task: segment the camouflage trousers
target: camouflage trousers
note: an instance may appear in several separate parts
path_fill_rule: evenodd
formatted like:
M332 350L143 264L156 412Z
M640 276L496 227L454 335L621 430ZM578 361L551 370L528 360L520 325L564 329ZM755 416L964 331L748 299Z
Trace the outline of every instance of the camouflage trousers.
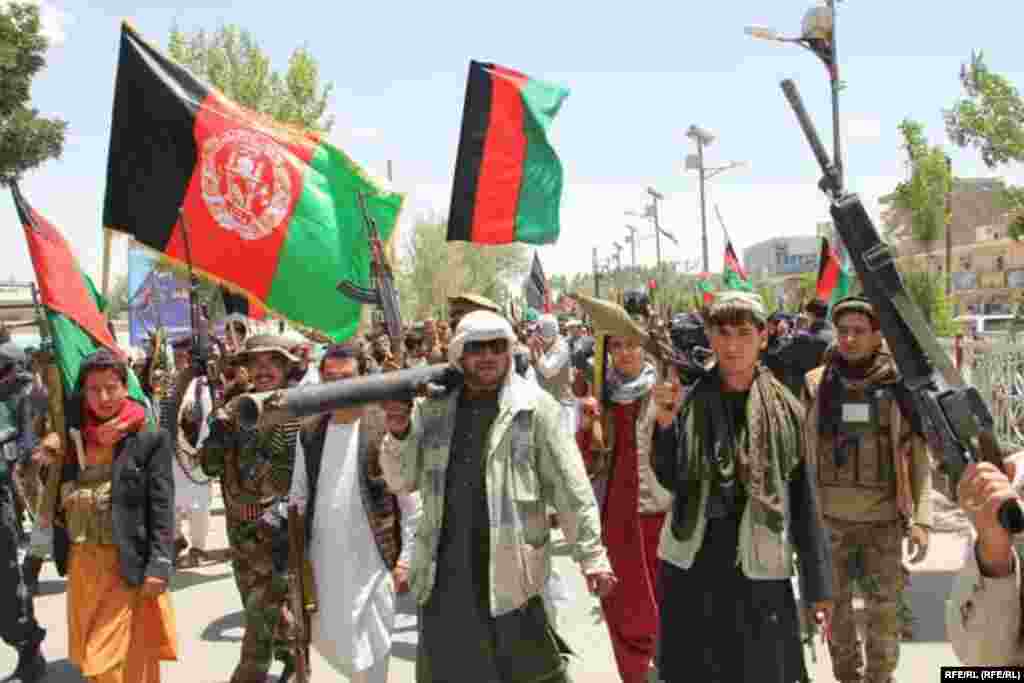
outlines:
M897 666L903 626L900 607L900 597L905 585L902 563L902 543L906 529L901 521L863 523L826 519L830 537L834 571L835 603L830 650L835 678L840 682L889 683ZM864 600L866 619L864 653L862 653L852 602L855 582ZM863 679L859 672L863 666Z
M269 536L254 522L233 520L229 517L226 522L235 578L244 609L244 633L239 663L231 679L231 683L264 682L268 671L275 657L286 662L290 661L296 637L294 621L287 603L288 593L287 574L275 572Z
M39 625L34 616L33 598L26 585L18 555L19 523L16 518L13 483L7 473L1 473L0 478L0 638L13 647L20 648L37 644L45 638L45 631Z

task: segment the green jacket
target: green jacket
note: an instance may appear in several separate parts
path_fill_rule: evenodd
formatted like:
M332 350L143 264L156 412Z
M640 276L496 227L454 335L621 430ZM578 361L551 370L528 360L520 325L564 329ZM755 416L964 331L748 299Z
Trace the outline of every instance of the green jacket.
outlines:
M612 571L601 537L599 510L574 437L560 425L560 405L542 389L511 372L499 396L499 411L487 439L486 486L490 515L490 603L495 617L515 610L544 589L549 567L550 529L546 507L551 504L559 513L563 530L583 573ZM416 534L410 578L411 588L421 605L429 599L437 571L437 553L443 520L446 474L455 422L458 391L448 397L418 401L413 411L410 431L398 449L382 449L381 465L389 487L396 492L421 491L423 514Z

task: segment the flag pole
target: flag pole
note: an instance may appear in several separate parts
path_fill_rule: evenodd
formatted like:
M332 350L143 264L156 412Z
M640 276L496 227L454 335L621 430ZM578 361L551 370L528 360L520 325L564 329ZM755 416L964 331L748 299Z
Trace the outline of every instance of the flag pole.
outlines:
M111 250L112 246L112 232L107 229L103 229L104 237L102 272L102 294L105 300L109 295Z

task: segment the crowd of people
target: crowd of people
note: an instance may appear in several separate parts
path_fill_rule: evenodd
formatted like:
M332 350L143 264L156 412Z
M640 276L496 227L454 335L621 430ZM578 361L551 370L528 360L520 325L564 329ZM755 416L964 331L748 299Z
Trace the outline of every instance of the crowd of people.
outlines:
M252 332L247 320L233 315L207 369L197 367L191 335L172 340L173 366L156 353L131 359L146 396L142 405L130 396L129 361L105 349L86 357L66 406L66 430L53 430L40 369L14 344L0 345L0 514L0 636L20 652L12 682L41 681L47 668L31 600L43 560L51 555L67 580L68 656L90 682L159 682L161 661L178 657L175 614L166 591L174 570L219 561L207 545L214 484L223 500L230 558L246 626L231 683L265 683L275 659L282 661L286 681L308 662L307 646L316 648L333 671L357 683L386 682L398 593L411 593L418 605L417 682L566 682L573 637L559 626L558 608L573 597L551 562L556 529L600 603L621 681L705 681L807 681L802 642L809 623L827 634L835 678L844 683L892 682L904 633L905 543L911 565L924 560L930 543L932 462L872 304L859 297L809 304L798 319L768 313L757 295L722 291L708 307L679 323L697 326L700 362L683 373L650 343L658 334L679 342L642 294L621 305L601 302L615 316L595 316L582 299L577 319L544 315L510 321L494 302L472 293L449 298L447 320L420 319L393 340L382 325L342 343L320 347L304 337ZM982 617L1020 588L1019 569L1008 538L992 529L992 505L1013 495L1004 475L983 466L962 482L981 532L971 578L997 598L965 597L953 645L975 664L1003 661L1016 646ZM457 368L460 381L423 390L418 398L339 408L303 421L276 415L268 394L313 383L334 383L442 362ZM304 585L313 589L295 602L295 523L305 541ZM862 643L854 616L854 587L863 596L868 627ZM260 407L258 420L242 419L240 397Z

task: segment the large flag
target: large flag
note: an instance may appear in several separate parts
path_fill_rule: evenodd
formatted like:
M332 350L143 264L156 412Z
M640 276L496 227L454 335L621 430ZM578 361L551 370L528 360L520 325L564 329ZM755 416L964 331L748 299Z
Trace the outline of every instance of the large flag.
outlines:
M550 296L545 275L538 255L535 251L530 271L524 284L524 293L529 307L545 313L551 313Z
M354 334L360 319L360 305L344 297L335 287L343 279L365 286L370 277L370 249L357 195L362 194L384 240L389 240L401 207L403 196L383 190L340 150L321 140L317 134L281 124L238 106L147 43L126 23L122 28L114 101L104 214L104 227L130 234L141 244L182 264L188 260L179 209L184 209L193 268L207 277L258 300L280 316L340 340Z
M737 290L746 291L753 291L753 287L737 256L731 241L727 241L724 256L724 265L723 280L725 289L733 291Z
M559 209L563 183L563 170L558 157L547 138L547 130L569 92L567 88L533 79L514 70L493 64L470 61L461 132L456 161L452 198L448 221L447 240L489 244L526 243L538 245L556 243L560 230Z
M102 310L103 302L92 281L81 269L65 238L54 226L31 208L16 185L12 185L12 193L19 218L23 226L38 285L40 303L44 309L53 340L55 360L59 368L66 397L74 390L82 361L101 346L123 356L114 339ZM128 387L130 396L141 404L147 404L135 374L129 370Z

